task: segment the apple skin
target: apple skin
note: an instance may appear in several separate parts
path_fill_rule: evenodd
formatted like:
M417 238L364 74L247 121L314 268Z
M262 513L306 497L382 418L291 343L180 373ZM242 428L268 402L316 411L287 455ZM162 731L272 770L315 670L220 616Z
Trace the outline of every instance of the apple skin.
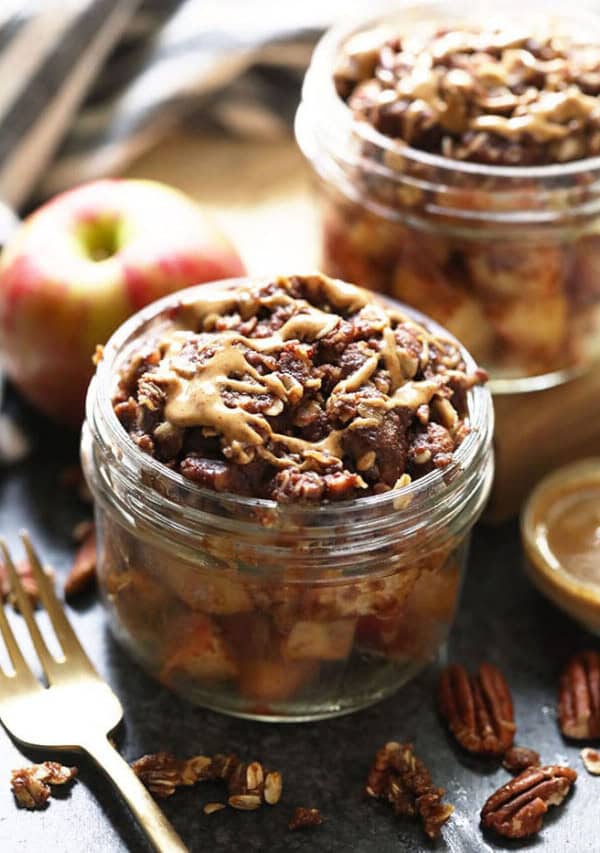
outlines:
M91 359L97 344L104 344L114 330L135 311L162 296L190 285L244 274L244 267L234 247L211 223L198 205L176 189L150 180L107 179L87 183L59 195L42 206L24 221L5 247L0 258L0 357L7 374L26 399L54 420L77 428L83 419L86 389L93 371Z

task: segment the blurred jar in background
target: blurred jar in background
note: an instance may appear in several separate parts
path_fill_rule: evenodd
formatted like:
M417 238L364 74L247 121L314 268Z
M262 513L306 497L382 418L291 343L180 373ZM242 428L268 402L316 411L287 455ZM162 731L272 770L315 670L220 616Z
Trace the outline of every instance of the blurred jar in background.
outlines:
M376 20L331 29L318 44L305 80L296 126L298 142L317 173L322 216L322 267L326 273L386 293L423 311L447 327L490 372L494 392L528 391L556 385L584 372L600 356L600 124L600 18L587 14L548 16L548 7L528 7L525 13L513 3L504 10L505 20L519 20L518 35L511 24L495 29L484 7L477 11L466 2L409 5ZM451 131L467 127L468 98L480 97L485 74L496 79L486 81L487 115L474 124L481 129L458 134ZM402 38L415 33L426 46L432 32L438 33L428 58ZM447 112L446 140L431 117L435 110ZM469 63L478 40L483 46L475 80ZM532 37L551 27L562 36ZM575 61L581 87L573 86ZM399 134L417 140L412 148ZM464 45L459 31L468 22ZM430 69L445 62L445 72Z

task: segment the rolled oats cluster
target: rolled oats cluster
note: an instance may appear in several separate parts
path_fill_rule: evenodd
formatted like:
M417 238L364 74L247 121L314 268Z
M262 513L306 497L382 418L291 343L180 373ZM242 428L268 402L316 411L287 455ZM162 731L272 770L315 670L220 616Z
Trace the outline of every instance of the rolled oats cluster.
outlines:
M388 307L365 290L319 275L282 277L266 283L207 289L205 297L176 309L160 332L138 348L123 371L114 401L115 412L137 446L189 479L213 490L278 500L311 502L346 499L385 492L447 465L467 432L467 390L485 379L483 371L468 372L457 344L421 326L395 307Z
M336 87L358 119L369 122L377 131L419 149L455 159L487 164L516 166L560 163L600 154L600 45L579 44L565 35L535 35L520 31L470 28L442 29L430 34L399 35L380 44L369 44L363 35L348 42L335 73Z

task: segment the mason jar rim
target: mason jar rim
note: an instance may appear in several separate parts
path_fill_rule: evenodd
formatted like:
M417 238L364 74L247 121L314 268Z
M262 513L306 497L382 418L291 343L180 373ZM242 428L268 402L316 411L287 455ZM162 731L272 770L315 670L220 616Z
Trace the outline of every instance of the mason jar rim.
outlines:
M328 100L323 110L326 138L330 139L331 148L350 131L372 144L401 155L408 161L435 169L441 173L440 184L447 179L452 185L461 174L506 180L508 186L512 180L537 179L541 181L569 177L577 178L581 173L597 173L600 182L600 155L561 163L532 166L498 166L454 159L415 148L404 142L382 134L366 122L357 121L349 108L339 96L335 88L332 71L338 50L345 40L357 32L407 14L437 8L454 9L456 5L440 0L416 0L416 2L405 2L392 9L385 5L378 14L359 15L335 25L325 32L316 45L304 81L296 125L301 148L305 151L305 135L299 127L306 104L314 105L324 99ZM588 9L567 17L556 0L534 0L532 7L547 19L549 10L567 21L589 22L597 32L597 40L600 45L600 15ZM474 12L476 17L486 4L478 4ZM498 14L497 4L489 4ZM529 2L528 13L532 9Z
M420 526L422 513L433 513L432 529L436 518L441 527L448 515L456 515L463 490L474 489L482 477L488 476L493 426L493 409L489 390L483 385L474 386L468 393L470 431L453 455L452 461L446 468L436 469L402 488L383 493L336 502L308 503L279 503L271 499L248 497L202 487L145 453L133 442L114 412L111 400L116 387L116 367L119 359L147 327L175 305L191 300L202 289L208 287L231 288L247 282L269 282L270 276L247 276L199 285L168 295L137 312L115 331L107 343L88 392L86 405L87 429L108 453L118 471L118 477L130 482L131 487L140 486L140 471L150 474L153 482L161 482L194 499L219 508L221 515L225 508L236 513L246 509L251 518L262 512L277 519L284 528L287 521L297 525L300 517L305 528L359 524L362 528L377 525L382 517L392 515L397 525L410 531ZM394 300L384 299L437 334L441 334L458 346L469 370L475 370L477 365L466 349L442 327L419 312ZM197 514L206 517L206 512L181 503L187 523ZM169 502L161 490L160 499ZM402 504L401 510L395 504L399 499Z

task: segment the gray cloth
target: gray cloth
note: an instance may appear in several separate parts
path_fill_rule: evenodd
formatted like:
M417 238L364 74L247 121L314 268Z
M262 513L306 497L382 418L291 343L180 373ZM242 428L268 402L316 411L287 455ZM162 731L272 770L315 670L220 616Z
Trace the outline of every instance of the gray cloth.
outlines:
M269 0L40 0L17 3L0 4L0 198L16 208L87 179L120 172L137 155L180 122L198 127L269 136L289 132L304 71L315 41L324 27L351 7L353 13L373 9L372 2L349 4L343 0L304 0L300 3Z

